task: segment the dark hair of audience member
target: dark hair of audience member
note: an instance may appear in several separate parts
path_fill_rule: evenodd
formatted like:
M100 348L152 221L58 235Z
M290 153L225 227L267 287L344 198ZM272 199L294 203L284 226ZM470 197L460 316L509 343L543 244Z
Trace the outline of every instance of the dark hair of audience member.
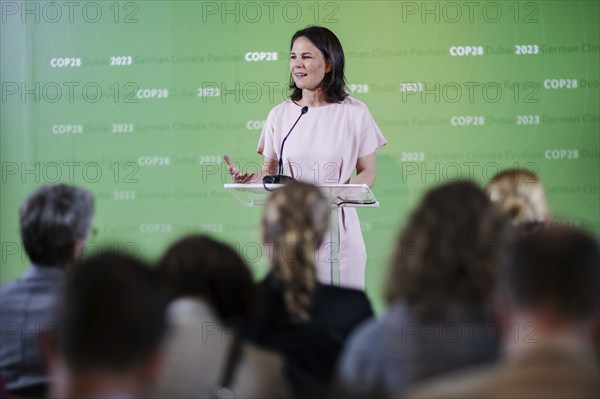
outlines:
M315 253L322 241L329 224L329 204L327 200L317 187L306 183L295 182L288 184L272 193L268 199L265 208L263 218L263 231L265 244L272 246L273 257L271 267L273 274L278 285L282 288L284 301L288 312L297 321L302 322L310 320L308 310L316 283L316 269L314 259Z
M89 233L94 210L94 199L88 191L72 186L61 184L42 187L23 202L19 210L21 235L26 253L35 265L61 267L71 262L74 256L75 241L85 240Z
M166 331L165 311L167 302L163 287L156 272L138 259L116 252L104 252L99 255L89 258L74 267L67 282L57 313L58 325L67 327L66 333L58 336L58 350L73 373L83 373L93 371L124 373L134 370L154 355L158 348Z
M518 228L525 233L529 233L541 227L550 220L550 211L545 196L544 187L538 176L529 170L521 169L507 169L494 176L486 187L486 191L491 200L509 219L512 225Z
M194 296L202 298L210 304L224 323L232 325L247 321L254 312L256 295L255 288L251 272L240 256L230 247L207 236L201 235L194 235L182 239L171 246L163 256L158 265L159 270L170 287L170 293L172 297Z
M506 220L492 204L483 191L471 182L461 181L442 185L427 192L409 218L398 238L385 289L385 296L388 304L400 300L406 303L413 313L422 319L443 320L449 308L458 304L477 304L489 299L496 282L499 262L503 249Z
M594 238L582 230L561 226L551 226L521 238L515 245L513 257L504 262L505 270L502 287L502 291L516 308L521 309L552 310L555 314L572 321L584 320L595 314L600 306L600 292L598 286L600 267L600 254L598 244Z
M291 39L290 49L292 49L295 41L300 37L306 37L323 55L325 62L331 62L331 71L326 73L321 83L323 92L328 103L337 103L343 101L348 95L346 89L347 87L344 74L345 64L345 58L342 46L336 35L330 30L324 27L316 26L310 26L296 32ZM302 90L297 87L291 75L289 88L293 90L290 98L294 101L298 101L302 99Z

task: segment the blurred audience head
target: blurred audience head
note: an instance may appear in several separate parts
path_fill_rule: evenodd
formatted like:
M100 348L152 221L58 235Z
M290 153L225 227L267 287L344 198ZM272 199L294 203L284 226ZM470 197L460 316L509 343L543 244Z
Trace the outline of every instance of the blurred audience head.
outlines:
M388 303L403 301L417 317L425 319L443 319L451 306L459 304L480 304L488 300L495 285L497 268L503 249L506 220L492 204L483 191L471 182L461 181L442 185L427 192L409 218L398 239L385 292Z
M159 270L169 286L172 297L197 297L207 301L224 323L234 325L250 316L253 310L255 297L255 290L252 275L249 269L241 258L232 248L209 237L201 235L194 235L182 239L171 246L163 256L158 265Z
M545 196L544 188L540 180L533 172L523 169L508 169L500 173L493 178L486 187L486 191L491 200L510 220L513 226L521 228L528 232L532 231L550 221L550 213Z
M113 378L120 382L130 379L137 384L144 384L157 373L159 348L166 329L166 297L157 273L140 260L115 252L106 252L85 260L74 268L69 278L57 310L57 324L66 330L57 337L55 350L51 356L50 365L56 375L68 375L70 382L65 385L55 385L54 396L76 396L88 394L87 389L93 389L94 378L100 378L109 385ZM92 384L84 386L81 381Z
M600 292L598 286L600 271L600 254L598 244L594 238L584 231L569 227L551 226L521 238L515 245L514 256L506 260L504 273L502 275L501 293L513 312L541 315L558 324L581 323L592 320L598 313L600 306Z
M82 250L91 228L91 222L94 212L94 200L91 193L83 189L73 186L60 184L45 186L32 194L22 203L19 211L21 235L25 249L30 259L36 266L57 267L63 267L77 260L81 255Z
M330 207L327 199L316 186L305 183L295 182L286 185L274 191L268 199L264 211L262 224L263 228L263 238L266 245L271 247L271 268L275 279L282 289L287 310L292 317L299 321L305 321L309 319L308 309L316 283L315 252L321 244L328 227Z

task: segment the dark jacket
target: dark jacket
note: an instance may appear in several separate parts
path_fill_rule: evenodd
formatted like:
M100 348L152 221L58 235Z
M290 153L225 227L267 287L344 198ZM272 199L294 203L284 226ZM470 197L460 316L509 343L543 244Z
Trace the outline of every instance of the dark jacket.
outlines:
M259 285L259 294L261 312L251 325L242 330L242 336L262 346L280 353L286 358L288 376L293 389L298 396L311 396L323 394L329 387L337 360L347 338L354 328L373 314L370 303L364 292L352 289L330 286L318 283L314 292L309 312L310 321L302 323L296 321L288 314L283 298L283 294L270 274Z

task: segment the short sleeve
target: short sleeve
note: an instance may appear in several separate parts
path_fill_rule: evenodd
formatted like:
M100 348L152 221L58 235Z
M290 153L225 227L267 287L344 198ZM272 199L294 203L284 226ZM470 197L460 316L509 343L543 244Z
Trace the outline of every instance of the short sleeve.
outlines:
M360 128L360 145L358 153L358 157L361 158L371 154L381 147L388 143L371 115L366 106L365 105L363 110L362 110L359 124Z
M271 110L263 127L258 143L257 152L262 155L266 157L274 160L278 160L277 152L275 148L274 137L275 111Z

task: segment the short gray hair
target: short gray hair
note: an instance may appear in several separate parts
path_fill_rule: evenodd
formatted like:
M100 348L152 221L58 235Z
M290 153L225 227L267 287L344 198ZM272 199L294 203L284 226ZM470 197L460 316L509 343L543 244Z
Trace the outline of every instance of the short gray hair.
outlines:
M72 261L75 242L79 240L85 240L89 234L91 227L91 222L94 212L94 198L90 192L81 188L64 184L44 186L29 196L21 205L19 210L21 235L25 250L33 263L40 266L62 266Z

